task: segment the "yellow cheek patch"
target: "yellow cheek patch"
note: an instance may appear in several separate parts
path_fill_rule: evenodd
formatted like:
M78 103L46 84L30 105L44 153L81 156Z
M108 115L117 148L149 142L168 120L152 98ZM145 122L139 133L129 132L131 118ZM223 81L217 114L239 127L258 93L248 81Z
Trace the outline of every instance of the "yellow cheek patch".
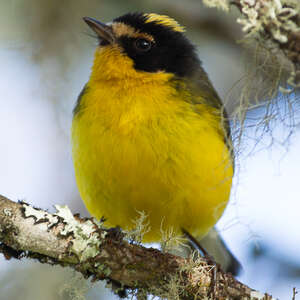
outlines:
M109 45L102 47L98 47L95 53L94 62L90 79L90 83L96 84L95 82L103 81L107 84L108 88L111 88L109 81L113 84L118 84L123 87L136 86L151 82L157 82L164 83L170 80L174 75L170 73L161 72L151 73L152 72L137 71L134 67L134 63L132 59L128 57L118 45L114 44L115 45ZM119 80L122 79L122 81L120 84L118 81L114 82L114 80Z
M145 23L149 23L152 22L163 25L164 26L169 27L175 31L180 32L185 32L185 28L182 26L175 20L166 15L159 15L154 13L150 13L148 14L144 14L144 15L147 19Z
M137 30L131 26L120 22L116 22L112 24L112 28L115 35L118 38L122 36L125 36L133 38L143 38L148 40L152 42L154 42L154 37L149 34L141 32L138 30Z

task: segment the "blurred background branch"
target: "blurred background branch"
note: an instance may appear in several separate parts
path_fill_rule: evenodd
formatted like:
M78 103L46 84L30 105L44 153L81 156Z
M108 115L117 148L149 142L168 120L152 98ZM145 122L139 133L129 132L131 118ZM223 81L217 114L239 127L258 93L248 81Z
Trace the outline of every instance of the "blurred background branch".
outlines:
M291 70L288 82L291 85L295 87L300 87L300 3L296 0L284 0L278 1L274 0L270 1L262 0L232 0L231 3L237 6L242 14L242 18L238 18L238 22L243 26L243 30L246 34L246 38L255 39L259 42L265 44L269 51L282 56L291 64Z

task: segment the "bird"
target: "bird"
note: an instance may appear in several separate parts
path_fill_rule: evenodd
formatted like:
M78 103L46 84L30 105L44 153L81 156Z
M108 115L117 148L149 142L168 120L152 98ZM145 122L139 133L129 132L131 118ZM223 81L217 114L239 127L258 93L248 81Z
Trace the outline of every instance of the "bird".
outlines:
M171 17L154 13L135 12L123 15L108 23L103 23L91 17L82 18L97 36L97 45L90 77L80 94L73 110L72 133L72 154L76 180L80 195L91 215L99 219L105 219L105 225L114 227L118 226L127 231L134 230L136 220L142 212L147 218L149 229L143 236L143 243L160 242L162 238L162 230L172 230L176 236L181 236L185 233L204 243L212 237L217 241L213 247L214 254L220 246L225 250L229 262L226 268L235 273L238 263L226 246L214 226L222 215L229 200L234 170L234 159L229 122L224 106L207 75L197 54L196 48L186 36L184 27Z

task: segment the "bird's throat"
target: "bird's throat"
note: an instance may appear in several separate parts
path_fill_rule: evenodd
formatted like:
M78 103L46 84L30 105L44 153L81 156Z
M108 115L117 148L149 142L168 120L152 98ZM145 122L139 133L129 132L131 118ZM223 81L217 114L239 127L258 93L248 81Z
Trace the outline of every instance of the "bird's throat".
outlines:
M128 84L130 85L130 79L132 79L132 83L137 87L137 82L147 83L155 81L165 82L169 80L175 75L168 73L162 71L151 73L138 70L135 69L133 60L125 54L120 46L114 44L102 47L98 47L95 53L91 76L90 77L90 82L93 83L98 81L121 80L124 82L122 84L126 89Z

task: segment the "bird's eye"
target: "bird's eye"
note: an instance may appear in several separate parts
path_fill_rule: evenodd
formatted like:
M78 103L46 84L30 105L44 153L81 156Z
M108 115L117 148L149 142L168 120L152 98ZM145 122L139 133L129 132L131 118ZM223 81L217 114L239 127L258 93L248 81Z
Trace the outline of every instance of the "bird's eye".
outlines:
M145 52L151 49L152 45L151 41L150 41L146 39L136 39L134 43L135 47L137 50Z

